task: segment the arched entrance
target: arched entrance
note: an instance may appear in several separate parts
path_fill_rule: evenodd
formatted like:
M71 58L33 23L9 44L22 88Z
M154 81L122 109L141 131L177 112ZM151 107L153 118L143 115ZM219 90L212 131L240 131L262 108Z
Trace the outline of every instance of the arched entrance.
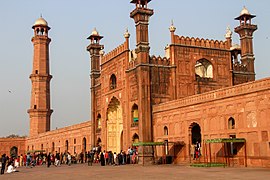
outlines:
M98 138L97 142L97 146L101 146L101 142L102 142L100 138Z
M102 143L101 138L98 138L97 143L96 149L95 149L99 154L101 151L101 147Z
M139 142L139 138L138 134L135 133L132 138L132 142L134 143L138 143Z
M121 109L120 104L120 103L118 99L114 97L113 97L110 102L108 106L107 113L107 148L106 150L114 152L120 152L121 148L121 134L123 130L122 107Z
M14 146L10 149L10 157L15 158L17 158L18 154L18 148Z
M199 125L200 124L194 123L193 122L190 126L191 134L191 144L196 144L196 142L202 143L201 142L201 129Z

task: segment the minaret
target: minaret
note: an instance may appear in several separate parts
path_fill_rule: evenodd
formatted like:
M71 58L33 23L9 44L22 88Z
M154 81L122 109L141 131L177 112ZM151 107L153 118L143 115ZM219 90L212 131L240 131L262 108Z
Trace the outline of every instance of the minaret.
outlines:
M97 145L96 138L97 119L96 104L96 100L95 93L97 90L97 85L95 80L100 77L100 55L102 48L103 50L103 45L100 44L100 40L104 37L102 35L101 37L96 29L94 29L91 34L87 39L91 40L90 41L90 45L87 46L87 52L88 50L90 54L91 64L91 72L90 76L91 80L91 134L91 146L94 147Z
M154 13L152 9L148 9L147 5L152 0L133 0L130 2L136 5L134 10L130 13L130 17L134 19L136 28L136 47L135 51L137 55L137 60L138 66L136 67L136 71L138 79L138 101L139 123L139 141L144 142L153 142L152 115L151 96L150 72L149 57L149 49L150 51L148 31L149 19ZM153 160L152 148L147 146L139 146L139 159L140 159L139 163L146 164L152 164Z
M41 17L37 19L32 28L33 28L34 32L34 36L31 41L32 41L34 47L33 64L32 75L31 73L30 78L32 83L31 100L31 105L28 111L30 118L30 137L50 130L50 118L53 111L50 107L50 81L52 77L50 74L49 65L49 45L51 40L48 36L48 32L50 29L46 20Z
M130 13L130 17L134 19L136 28L136 52L138 55L137 60L138 58L138 63L148 63L149 61L149 49L150 51L149 42L148 28L149 22L149 18L153 15L153 11L152 9L148 9L147 7L148 3L152 0L133 0L130 2L136 4L136 8Z
M253 32L257 30L257 25L253 25L251 22L251 19L257 16L253 15L251 15L248 10L244 7L240 14L240 16L234 19L240 21L240 25L239 26L235 28L235 32L239 34L240 38L241 46L241 63L247 67L248 74L247 81L254 81L255 79L255 73L254 62L255 58L253 52Z
M176 27L174 26L173 19L171 22L171 27L170 25L169 29L171 36L171 44L169 48L170 48L170 57L172 65L176 65L177 61L176 63L175 52L175 47L173 46L175 43L176 36L175 35ZM172 68L171 70L172 76L171 80L172 85L171 89L172 87L172 99L177 99L177 92L176 75L176 68Z

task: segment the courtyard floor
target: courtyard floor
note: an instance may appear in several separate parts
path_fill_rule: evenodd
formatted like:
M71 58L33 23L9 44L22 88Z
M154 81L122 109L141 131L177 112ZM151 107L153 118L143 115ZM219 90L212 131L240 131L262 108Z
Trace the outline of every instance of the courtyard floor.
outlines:
M207 179L218 180L229 179L262 180L270 179L270 169L264 168L234 168L212 167L210 168L173 165L161 165L147 166L133 165L111 166L103 166L103 167L98 164L94 164L93 166L87 166L87 164L77 164L69 166L65 165L58 167L51 166L49 169L45 166L39 166L32 168L28 168L22 167L18 169L20 172L9 174L0 175L0 179L11 180L16 180L21 179L28 180L59 179L57 180L68 179L72 180L75 179L81 180L82 179L94 179L99 180L103 179L118 180L126 179L127 180L142 180L146 179L149 180L153 179L156 180L160 179L164 180L169 179L169 180L174 179L202 180Z

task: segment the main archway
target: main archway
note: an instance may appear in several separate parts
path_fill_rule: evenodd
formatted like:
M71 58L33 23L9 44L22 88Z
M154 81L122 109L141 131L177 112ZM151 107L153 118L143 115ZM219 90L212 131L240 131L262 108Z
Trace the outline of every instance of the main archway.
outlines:
M116 153L120 152L121 148L121 134L123 130L123 126L122 109L119 101L117 98L113 97L110 102L107 111L107 151L118 152Z

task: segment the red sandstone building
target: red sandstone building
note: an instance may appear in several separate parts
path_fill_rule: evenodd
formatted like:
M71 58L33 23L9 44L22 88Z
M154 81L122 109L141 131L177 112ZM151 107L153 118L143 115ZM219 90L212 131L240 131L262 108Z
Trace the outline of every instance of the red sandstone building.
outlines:
M90 53L91 71L91 121L55 130L50 131L50 117L53 111L50 107L50 81L52 77L49 70L49 44L51 40L48 34L50 28L44 18L39 18L33 26L34 34L32 41L34 46L33 69L30 78L32 83L31 106L28 111L30 119L30 132L29 137L25 139L25 146L21 145L20 148L26 150L44 150L48 152L73 152L87 151L96 146L101 146L103 150L110 150L114 152L125 150L134 143L138 145L140 164L146 164L156 161L155 157L172 157L173 163L193 163L193 148L196 141L201 142L202 146L201 151L202 155L199 161L203 162L222 162L242 166L270 166L270 142L269 138L270 106L270 79L255 80L253 45L253 32L257 30L257 26L250 21L255 17L245 7L236 19L240 24L233 30L240 35L240 45L232 44L232 33L228 27L225 41L211 40L200 38L179 36L175 34L176 29L173 24L169 29L171 36L171 43L165 48L166 57L158 57L150 55L150 49L148 35L149 18L155 13L152 9L148 8L148 3L152 0L132 0L131 3L135 4L135 9L130 13L130 17L134 19L136 30L136 50L129 50L129 36L128 30L124 35L124 43L105 55L101 41L102 37L95 29L89 37L90 43L86 50ZM5 153L10 147L0 151ZM9 146L17 146L15 142Z

